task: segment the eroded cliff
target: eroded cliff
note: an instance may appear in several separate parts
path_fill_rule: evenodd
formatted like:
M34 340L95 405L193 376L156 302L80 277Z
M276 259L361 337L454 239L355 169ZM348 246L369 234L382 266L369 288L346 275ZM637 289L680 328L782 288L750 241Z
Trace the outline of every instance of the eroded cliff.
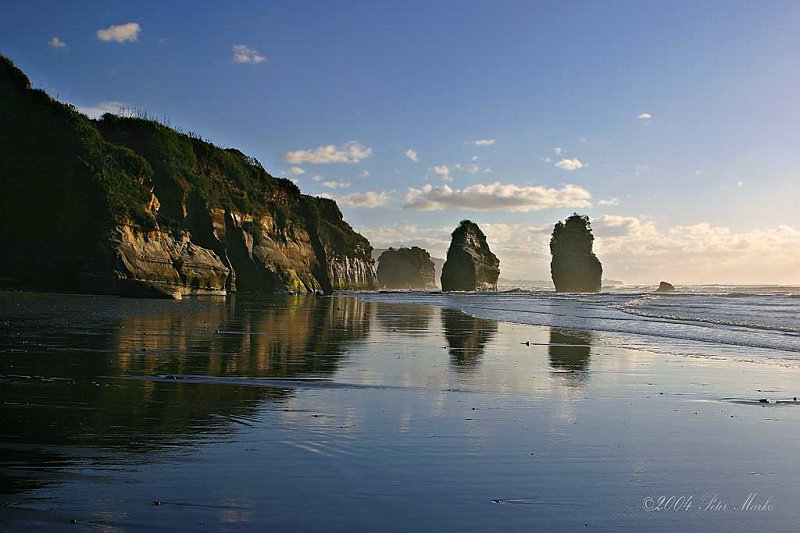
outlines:
M256 160L234 149L222 149L195 136L183 134L152 120L107 115L95 122L30 86L29 79L8 60L0 55L0 164L6 187L0 231L0 245L7 260L0 267L0 276L15 285L150 296L177 296L191 292L328 292L338 289L374 288L376 278L370 243L347 224L333 200L303 195L292 182L269 175Z

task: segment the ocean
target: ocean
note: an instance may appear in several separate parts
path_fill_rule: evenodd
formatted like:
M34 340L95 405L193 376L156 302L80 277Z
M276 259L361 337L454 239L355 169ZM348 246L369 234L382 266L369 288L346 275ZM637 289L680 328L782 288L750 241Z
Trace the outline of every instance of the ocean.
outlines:
M624 342L631 343L631 335L651 348L668 346L671 352L684 353L682 341L707 342L707 354L717 356L778 359L790 364L800 364L800 286L740 286L702 285L682 287L671 293L654 293L652 287L623 286L595 294L569 294L540 289L512 288L495 292L469 293L416 292L412 291L363 293L358 296L369 301L424 304L456 309L474 317L522 324L625 334Z

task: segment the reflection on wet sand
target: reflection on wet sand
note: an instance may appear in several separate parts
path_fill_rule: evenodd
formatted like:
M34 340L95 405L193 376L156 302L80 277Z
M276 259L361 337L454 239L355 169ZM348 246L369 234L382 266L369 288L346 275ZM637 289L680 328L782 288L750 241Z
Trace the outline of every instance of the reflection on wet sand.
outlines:
M394 304L388 303L381 303L377 315L377 321L379 325L384 332L394 332L412 335L422 335L428 332L434 313L434 307L425 305Z
M234 430L236 420L247 420L264 400L280 400L293 392L285 388L193 383L182 383L180 379L161 381L112 379L117 376L147 376L193 374L206 376L321 377L335 373L350 343L367 337L371 304L349 298L232 298L226 302L184 302L182 308L169 307L171 303L114 299L104 300L101 311L86 315L80 298L34 295L23 306L0 304L8 327L0 335L0 380L3 392L0 420L3 437L0 454L0 495L32 489L61 479L57 469L109 450L148 451L185 444L186 440L205 434L225 434ZM54 301L65 307L61 322L46 319ZM132 456L128 460L139 462L141 457Z
M441 313L443 330L448 344L451 365L457 370L462 371L476 370L480 363L486 344L493 339L497 332L498 328L497 322L469 316L459 311L448 309L442 309Z
M579 384L587 379L591 353L592 335L591 331L563 330L551 327L548 350L551 367L556 374L563 377L568 384Z

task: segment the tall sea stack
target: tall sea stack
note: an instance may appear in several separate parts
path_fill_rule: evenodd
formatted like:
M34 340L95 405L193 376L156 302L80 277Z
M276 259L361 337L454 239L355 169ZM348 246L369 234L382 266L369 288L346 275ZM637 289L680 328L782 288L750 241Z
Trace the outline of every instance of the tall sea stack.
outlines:
M476 224L468 220L463 220L452 234L452 239L442 273L441 284L443 291L461 291L496 290L499 273L499 261L489 248L485 235Z
M425 250L418 247L393 249L389 248L380 255L377 271L379 287L387 289L435 289L435 267L429 253Z
M592 234L590 222L588 216L573 214L564 222L558 222L554 228L550 244L550 248L552 256L551 267L552 278L557 292L597 292L601 289L602 265L592 250L594 238Z

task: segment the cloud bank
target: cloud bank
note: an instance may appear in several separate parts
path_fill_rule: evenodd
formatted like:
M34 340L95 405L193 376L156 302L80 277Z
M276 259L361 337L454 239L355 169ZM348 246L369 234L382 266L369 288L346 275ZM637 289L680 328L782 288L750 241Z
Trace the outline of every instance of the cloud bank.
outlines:
M517 212L528 212L551 208L567 208L590 207L591 194L587 190L575 185L566 185L560 189L540 187L523 187L513 184L503 184L496 182L488 184L477 184L461 189L454 189L447 185L439 186L426 185L420 189L410 187L405 197L405 208L426 211L437 211L447 209L459 209L479 211L488 211L502 209Z
M296 165L305 163L318 164L341 163L357 163L372 156L372 149L364 146L357 141L353 140L341 146L329 145L320 146L314 149L291 151L285 154L284 159L287 163Z
M347 195L339 196L335 197L329 194L323 194L319 196L335 200L338 204L350 207L371 209L383 206L391 200L391 191L384 191L380 192L370 191L355 193Z

